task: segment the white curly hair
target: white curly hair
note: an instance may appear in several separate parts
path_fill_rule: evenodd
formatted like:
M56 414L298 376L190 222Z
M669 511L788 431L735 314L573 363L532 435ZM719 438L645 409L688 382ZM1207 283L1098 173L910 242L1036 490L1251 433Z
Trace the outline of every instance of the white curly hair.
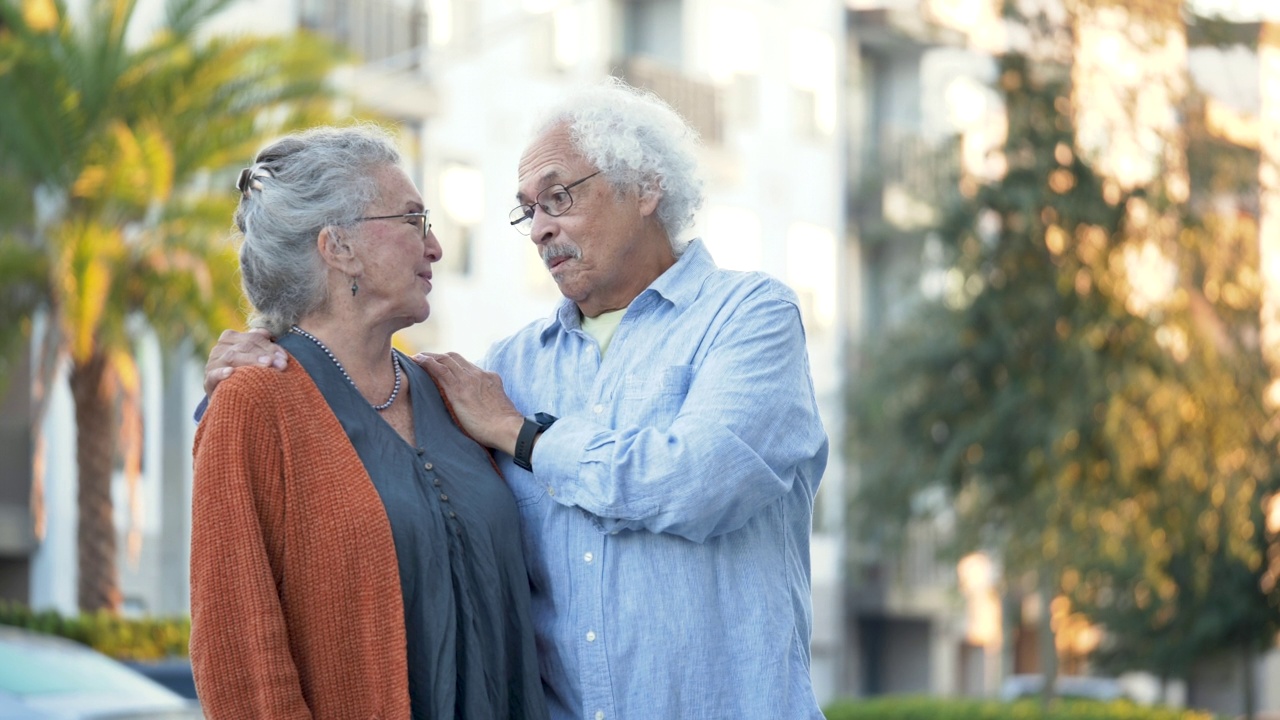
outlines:
M606 81L580 91L550 111L538 128L539 137L558 127L567 127L571 143L578 152L601 172L618 192L630 187L662 192L656 215L666 233L674 255L679 258L690 242L681 235L693 225L695 213L703 203L702 182L697 173L698 133L669 105L651 92L633 87L611 76Z

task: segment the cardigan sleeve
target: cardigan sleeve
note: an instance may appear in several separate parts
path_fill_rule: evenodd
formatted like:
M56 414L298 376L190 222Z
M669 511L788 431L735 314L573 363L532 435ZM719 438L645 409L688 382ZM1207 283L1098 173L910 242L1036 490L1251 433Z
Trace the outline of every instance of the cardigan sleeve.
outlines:
M284 470L278 422L272 417L281 404L270 397L269 380L248 369L224 381L201 424L195 438L191 556L191 629L190 651L195 681L205 715L208 719L258 717L299 719L311 717L291 653L288 631L277 587L277 563L283 550Z

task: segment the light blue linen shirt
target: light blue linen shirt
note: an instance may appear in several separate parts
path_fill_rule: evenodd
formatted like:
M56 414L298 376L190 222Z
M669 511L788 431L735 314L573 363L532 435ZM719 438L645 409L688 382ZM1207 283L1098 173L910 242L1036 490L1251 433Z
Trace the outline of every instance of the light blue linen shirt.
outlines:
M810 681L810 534L814 496L827 459L828 441L819 419L796 296L769 275L719 270L700 241L695 241L675 264L630 304L603 362L596 342L581 330L578 308L566 300L552 317L531 324L491 348L484 365L502 376L508 394L521 413L549 412L561 419L540 437L533 454L533 473L520 470L506 453L496 454L521 511L541 669L553 718L598 720L821 719Z

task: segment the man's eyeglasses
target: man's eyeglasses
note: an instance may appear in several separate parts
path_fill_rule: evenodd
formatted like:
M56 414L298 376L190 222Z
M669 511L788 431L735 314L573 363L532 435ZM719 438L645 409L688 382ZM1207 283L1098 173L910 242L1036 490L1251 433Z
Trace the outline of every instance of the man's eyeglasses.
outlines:
M573 198L569 190L597 175L602 171L597 171L589 175L566 185L562 184L557 184L547 187L538 194L533 203L519 205L512 210L509 216L510 224L523 234L527 235L531 232L532 221L536 207L541 208L543 212L552 217L559 217L568 211L573 205Z
M432 228L429 220L430 210L424 210L423 212L415 213L408 213L399 215L377 216L357 218L352 222L360 222L373 220L392 219L403 219L408 223L415 225L421 230L424 241Z

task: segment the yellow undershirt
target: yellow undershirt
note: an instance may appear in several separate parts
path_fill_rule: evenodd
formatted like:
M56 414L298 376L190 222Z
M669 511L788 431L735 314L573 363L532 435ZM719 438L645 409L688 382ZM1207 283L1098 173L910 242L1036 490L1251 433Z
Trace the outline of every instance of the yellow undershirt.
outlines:
M599 346L602 360L627 308L614 311L606 312L594 318L583 316L581 324L583 331L596 340Z

